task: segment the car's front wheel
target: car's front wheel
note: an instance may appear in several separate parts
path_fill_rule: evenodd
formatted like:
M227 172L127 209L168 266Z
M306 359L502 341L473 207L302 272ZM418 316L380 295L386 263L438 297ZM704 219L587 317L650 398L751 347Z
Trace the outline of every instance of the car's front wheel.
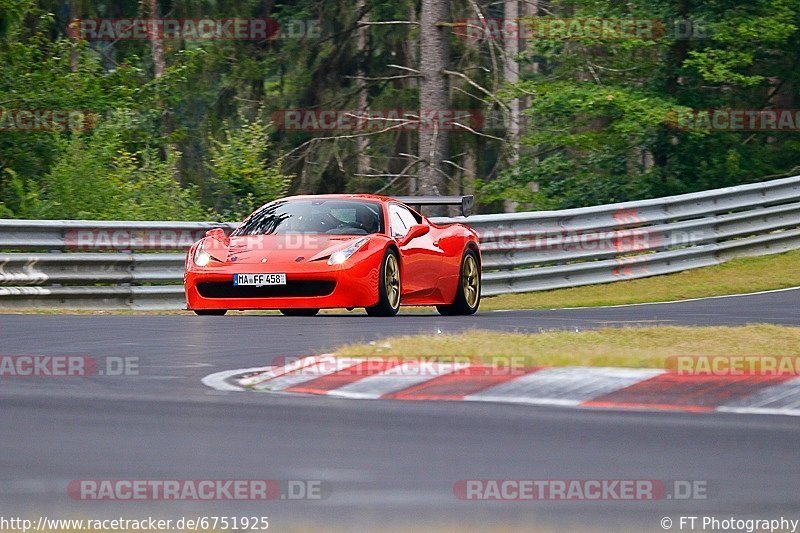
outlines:
M459 282L455 298L453 303L449 305L441 305L436 307L441 315L470 315L476 312L480 304L481 282L481 274L476 252L472 250L466 250L463 256L460 269Z
M316 308L291 308L289 309L279 309L280 313L286 316L315 316L320 310Z
M374 306L366 308L367 314L371 316L393 316L398 313L400 305L401 291L400 268L397 253L392 249L388 249L382 261L379 280L379 302Z
M204 309L200 310L194 310L194 314L201 316L222 316L226 314L228 310L220 309Z

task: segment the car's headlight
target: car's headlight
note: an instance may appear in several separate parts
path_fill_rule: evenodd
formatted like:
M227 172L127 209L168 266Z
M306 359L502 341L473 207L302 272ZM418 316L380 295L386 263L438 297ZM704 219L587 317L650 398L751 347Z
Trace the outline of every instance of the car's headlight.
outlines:
M203 242L201 241L198 245L195 251L193 259L195 264L200 267L204 267L208 265L212 258L208 253L203 250Z
M328 265L341 265L357 251L367 243L369 239L366 237L359 239L346 248L331 255L328 261Z

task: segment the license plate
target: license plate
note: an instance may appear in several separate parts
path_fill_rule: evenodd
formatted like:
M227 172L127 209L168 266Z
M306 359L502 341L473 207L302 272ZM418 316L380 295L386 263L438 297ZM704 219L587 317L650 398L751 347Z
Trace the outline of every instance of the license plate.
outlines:
M233 279L234 286L255 286L278 285L286 285L286 273L263 273L261 274L234 274Z

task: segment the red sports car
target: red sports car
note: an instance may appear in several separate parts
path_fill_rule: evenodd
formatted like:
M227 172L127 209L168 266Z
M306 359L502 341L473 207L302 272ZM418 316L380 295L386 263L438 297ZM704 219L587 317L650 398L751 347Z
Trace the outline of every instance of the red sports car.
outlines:
M295 196L268 203L255 211L228 237L221 228L210 230L203 239L193 245L187 255L184 281L188 309L200 315L224 315L227 310L278 309L285 315L312 316L323 308L346 308L365 307L368 314L374 316L394 316L402 305L436 306L443 315L463 315L475 313L479 306L481 286L479 241L476 233L469 227L456 223L440 225L432 222L407 205L460 204L464 215L472 204L472 197L408 197L405 202L381 195L337 195Z

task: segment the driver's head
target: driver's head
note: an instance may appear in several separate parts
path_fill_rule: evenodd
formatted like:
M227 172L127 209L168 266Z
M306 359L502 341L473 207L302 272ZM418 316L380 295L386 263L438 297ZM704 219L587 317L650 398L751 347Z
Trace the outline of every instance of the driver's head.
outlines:
M378 230L377 217L373 211L369 208L364 206L359 206L356 212L356 218L358 223L365 228L368 233L373 233Z

